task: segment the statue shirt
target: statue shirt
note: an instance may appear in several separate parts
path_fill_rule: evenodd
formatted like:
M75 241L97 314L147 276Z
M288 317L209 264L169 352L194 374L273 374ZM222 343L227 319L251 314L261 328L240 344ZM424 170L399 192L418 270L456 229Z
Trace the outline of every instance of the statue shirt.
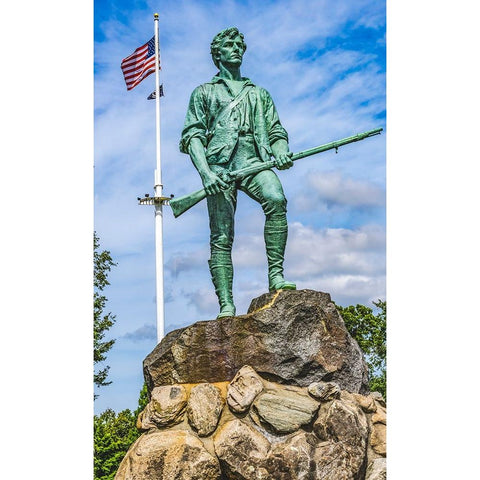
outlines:
M280 139L288 140L287 133L281 124L275 107L270 95L266 90L253 84L248 78L242 78L244 88L248 88L248 94L232 109L216 121L217 116L235 97L225 81L217 75L211 81L201 85L192 92L180 142L180 151L187 154L190 141L194 138L199 138L206 149L207 164L214 165L224 164L229 162L240 135L253 134L258 151L263 162L269 160L272 154L271 145Z

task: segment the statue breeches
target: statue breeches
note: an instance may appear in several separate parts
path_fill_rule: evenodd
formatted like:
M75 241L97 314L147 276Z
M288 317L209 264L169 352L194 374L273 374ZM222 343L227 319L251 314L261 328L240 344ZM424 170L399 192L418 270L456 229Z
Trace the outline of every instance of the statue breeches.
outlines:
M276 174L271 170L267 170L242 180L236 185L216 195L208 196L207 200L210 222L210 239L212 258L218 253L230 254L232 248L234 235L234 218L237 200L237 189L243 191L250 197L260 204L266 216L266 231L274 225L282 229L287 228L286 213L287 202L280 182ZM212 170L221 170L216 168L212 166Z
M241 190L262 206L265 217L264 235L268 264L269 286L283 278L283 262L288 230L286 215L287 202L279 178L273 170L264 170L256 174L245 178L218 194L207 196L207 200L210 222L210 241L211 255L209 263L211 273L221 305L230 303L233 272L231 254L234 237L234 218L237 201L237 191ZM211 170L218 174L226 170L234 171L257 163L263 163L259 158L252 135L245 135L240 138L238 145L230 162L225 165L210 165Z

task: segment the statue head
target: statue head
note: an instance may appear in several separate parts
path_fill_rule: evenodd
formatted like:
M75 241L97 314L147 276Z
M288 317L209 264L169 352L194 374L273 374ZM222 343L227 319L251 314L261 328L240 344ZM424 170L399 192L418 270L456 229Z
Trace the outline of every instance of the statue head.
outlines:
M241 38L243 47L243 54L246 50L247 46L244 40L244 35L239 32L238 28L234 27L230 27L219 32L213 39L211 43L211 53L212 59L217 68L219 68L219 58L218 60L219 49L223 43L227 39L233 39L237 36Z

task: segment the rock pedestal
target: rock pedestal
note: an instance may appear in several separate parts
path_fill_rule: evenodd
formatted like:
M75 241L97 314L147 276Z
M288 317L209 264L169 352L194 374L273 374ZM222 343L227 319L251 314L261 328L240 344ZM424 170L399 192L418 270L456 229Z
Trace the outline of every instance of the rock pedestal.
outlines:
M378 392L368 393L366 365L359 347L346 330L343 322L328 294L307 290L266 294L253 300L247 315L202 322L170 333L144 361L144 372L151 400L138 419L137 427L144 432L132 446L120 465L115 480L379 480L386 478L385 445L386 413L385 402Z
M317 381L334 381L342 389L358 393L368 393L368 374L361 350L349 334L329 294L310 290L289 291L285 290L263 295L253 300L246 315L198 322L188 327L170 332L163 340L144 360L144 376L150 392L156 386L179 383L214 382L231 381L237 372L245 365L249 365L263 378L280 383L305 387Z

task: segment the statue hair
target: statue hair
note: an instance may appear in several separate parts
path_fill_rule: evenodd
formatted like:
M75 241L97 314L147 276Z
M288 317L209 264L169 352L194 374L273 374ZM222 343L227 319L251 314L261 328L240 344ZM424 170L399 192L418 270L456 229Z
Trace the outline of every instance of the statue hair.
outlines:
M243 44L243 50L245 53L247 46L244 40L244 35L239 32L238 28L234 27L229 28L225 29L218 33L212 40L210 48L212 59L216 67L219 68L219 63L216 57L219 49L223 42L227 38L233 38L238 35L241 39Z

